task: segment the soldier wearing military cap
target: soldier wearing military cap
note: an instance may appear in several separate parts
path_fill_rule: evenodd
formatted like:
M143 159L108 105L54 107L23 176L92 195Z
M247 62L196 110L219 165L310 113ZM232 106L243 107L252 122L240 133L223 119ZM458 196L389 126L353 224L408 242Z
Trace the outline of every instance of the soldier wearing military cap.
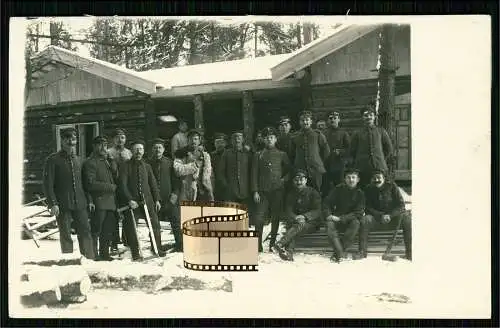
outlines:
M227 136L223 133L216 133L214 136L214 143L215 151L210 153L212 166L212 180L214 188L214 200L223 200L224 191L220 179L216 173L218 172L219 168L219 164L223 153L226 148L227 144Z
M285 184L289 177L290 162L286 153L276 148L277 133L272 127L263 128L262 134L265 144L265 148L255 153L252 160L251 189L256 207L255 212L255 217L256 229L259 234L259 251L262 251L262 233L265 219L263 218L268 210L271 218L271 231L270 248L274 247L279 227L279 223L282 213L282 206Z
M290 118L286 116L281 116L279 122L279 131L278 140L276 144L276 147L286 153L290 160L292 160L291 155L291 144L292 140L291 123Z
M237 131L232 134L231 142L232 146L225 150L221 158L218 175L219 175L222 186L225 191L224 200L237 202L245 204L249 207L251 206L250 187L250 183L252 154L250 150L244 147L244 136L242 131Z
M327 173L325 175L325 185L323 189L323 193L326 197L331 188L341 183L343 179L343 171L349 160L350 138L347 132L339 128L340 118L340 112L333 111L328 116L328 126L325 132L326 139L330 148L330 156L326 164Z
M332 261L339 262L345 257L344 251L350 248L357 233L364 215L365 205L365 198L362 190L357 186L359 181L359 171L353 168L347 168L344 172L344 183L338 185L334 187L323 201L323 215L325 219L328 239L332 246L333 250ZM338 234L338 230L344 230L344 235L341 243ZM362 257L355 253L352 259L358 259Z
M321 212L321 197L318 191L311 187L307 186L307 172L299 169L295 171L293 182L295 187L287 196L284 213L287 230L284 236L274 245L273 250L278 253L283 260L293 261L293 256L294 242L296 238L302 235L313 232L318 229L320 224Z
M361 177L360 186L364 187L370 182L373 170L378 169L388 172L388 163L394 159L393 154L393 146L387 131L383 128L375 125L375 121L376 113L373 107L367 106L360 111L363 119L364 127L360 129L352 136L351 145L351 156L353 160L353 165L360 169Z
M56 217L60 235L60 245L62 253L73 253L73 241L71 235L71 223L73 220L77 232L80 251L82 255L89 259L95 259L88 213L88 204L82 182L82 161L76 154L77 137L75 128L66 129L61 132L61 150L48 156L44 168L43 179L43 183L48 206L51 214Z
M321 190L323 174L326 173L325 164L330 155L330 150L325 136L319 131L312 128L312 113L309 111L304 111L299 114L300 120L301 130L296 133L292 139L292 155L294 167L305 170L308 173L310 185L319 191Z
M202 144L201 133L197 130L189 130L188 137L188 146L180 149L176 153L173 166L177 176L180 180L180 193L179 197L181 201L186 200L195 201L193 200L214 201L212 182L212 167L210 154L204 150Z
M115 146L108 148L108 155L111 160L118 166L118 171L120 165L125 162L132 158L132 153L129 149L125 147L127 140L125 130L121 128L114 129L113 142ZM118 244L121 243L120 234L119 224L119 220L117 218L113 232L113 238L111 248L114 252L118 250ZM122 235L124 244L126 244L125 237L122 230ZM118 198L122 197L118 192Z
M175 174L173 167L173 161L169 157L165 156L165 140L159 138L153 139L152 154L148 161L151 166L159 188L162 208L158 214L160 221L170 221L171 226L175 241L175 251L182 251L182 236L180 222L180 209L178 200L179 190L179 181Z
M395 182L386 180L386 173L382 170L377 169L373 171L371 183L366 187L364 191L366 199L366 213L365 220L361 226L360 240L367 240L369 232L374 224L383 225L387 225L393 223L395 226L399 220L402 220L403 239L404 239L406 258L412 260L412 242L411 219L411 211L405 210L405 203L400 189ZM366 248L367 242L363 242L364 247L360 248L360 252L366 256L367 250Z
M146 163L143 159L145 142L142 140L136 140L131 143L133 158L128 161L123 163L120 167L120 179L119 184L120 190L126 203L122 205L127 205L134 210L136 219L140 217L146 217L142 205L146 204L150 216L152 228L160 257L166 254L162 249L161 240L160 226L157 214L161 208L161 201L160 192L157 182L150 164ZM126 211L126 216L123 225L124 231L126 235L127 243L131 250L133 261L142 261L139 251L139 243L134 232L134 223L132 218ZM152 239L151 237L151 246L153 249Z
M89 196L89 203L91 210L91 228L93 239L94 252L98 260L109 261L113 260L109 253L117 218L115 213L117 206L116 189L117 191L117 166L113 159L107 157L107 139L102 136L97 136L93 142L93 153L83 164L83 182L84 189Z

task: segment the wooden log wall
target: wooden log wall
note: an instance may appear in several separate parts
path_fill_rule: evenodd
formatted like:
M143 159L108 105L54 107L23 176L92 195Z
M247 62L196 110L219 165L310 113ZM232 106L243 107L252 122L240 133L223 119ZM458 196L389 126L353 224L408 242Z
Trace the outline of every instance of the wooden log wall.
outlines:
M301 93L299 88L295 89L291 89L278 91L267 91L264 93L259 93L254 96L254 115L255 123L254 127L256 132L268 126L271 126L277 128L280 116L289 116L292 123L292 129L295 130L298 128L298 113L303 110Z
M63 106L29 108L25 113L24 121L25 125L24 146L26 163L24 172L25 178L34 174L30 180L42 180L43 167L46 157L56 151L56 145L55 126L61 124L69 124L91 122L98 122L101 134L111 137L115 128L125 128L128 141L138 138L145 138L145 98L133 97L112 102L90 102L79 104L67 104Z
M366 105L376 100L377 90L377 79L360 81L332 84L320 85L314 86L312 90L312 107L311 109L314 113L314 121L327 118L329 112L336 110L341 113L341 127L351 130L361 126L362 122L359 111ZM402 77L396 77L396 95L403 94L411 91L411 79L409 75Z

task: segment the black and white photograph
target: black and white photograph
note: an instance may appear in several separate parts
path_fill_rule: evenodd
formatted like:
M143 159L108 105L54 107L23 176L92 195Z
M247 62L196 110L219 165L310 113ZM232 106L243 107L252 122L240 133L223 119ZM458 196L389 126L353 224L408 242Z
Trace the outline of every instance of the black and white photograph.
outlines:
M17 31L24 39L24 72L18 73L19 84L22 140L18 140L21 161L13 166L21 173L20 205L9 229L15 229L16 269L10 294L20 317L90 318L95 317L258 317L410 317L432 308L414 277L420 277L413 254L426 240L426 229L413 229L418 222L440 221L440 214L430 217L434 207L413 216L412 179L416 179L414 139L416 132L411 118L418 114L433 120L438 107L417 113L411 97L416 82L414 61L424 62L430 53L415 52L413 25L409 20L351 20L341 16L127 17L29 17ZM250 228L258 234L258 272L207 272L186 270L183 264L183 234L181 202L185 201L239 203L247 209ZM446 133L447 125L442 122L442 132L428 131L419 117L419 133ZM440 177L425 182L427 189L440 188ZM452 161L433 168L445 175ZM433 155L418 147L420 161ZM433 243L446 243L447 231L440 231L441 240ZM417 264L426 265L425 255L419 255ZM480 227L488 225L488 207L483 222ZM443 200L443 206L452 206L453 200ZM440 313L455 307L448 303Z

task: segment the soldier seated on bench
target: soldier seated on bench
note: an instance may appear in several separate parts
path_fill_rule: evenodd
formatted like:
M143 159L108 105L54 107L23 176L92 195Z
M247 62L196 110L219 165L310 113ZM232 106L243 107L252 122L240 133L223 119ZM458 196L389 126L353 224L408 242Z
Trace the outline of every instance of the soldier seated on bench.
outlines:
M363 192L357 185L359 181L359 171L353 168L349 168L344 171L344 182L332 188L330 192L323 202L323 213L326 223L327 237L333 248L333 253L331 260L338 263L345 257L344 251L348 249L353 243L354 238L359 230L360 224L364 214L365 200ZM343 230L344 234L341 242L338 236L338 230ZM355 261L361 257L353 253L352 257Z
M294 176L293 182L295 188L287 195L285 206L285 222L287 231L283 237L272 248L273 252L277 252L282 260L293 261L293 248L295 239L300 236L306 234L316 231L320 224L321 206L321 198L318 191L311 187L307 186L307 173L302 170L297 170Z
M366 206L366 215L362 224L360 235L360 246L361 244L361 239L367 240L369 232L375 222L382 224L387 224L392 221L397 221L402 220L401 224L402 228L405 247L405 256L408 260L412 260L411 237L411 212L405 209L405 203L401 193L395 182L386 181L385 174L383 170L376 170L373 175L371 183L365 188ZM364 242L364 249L360 250L366 255L366 242Z

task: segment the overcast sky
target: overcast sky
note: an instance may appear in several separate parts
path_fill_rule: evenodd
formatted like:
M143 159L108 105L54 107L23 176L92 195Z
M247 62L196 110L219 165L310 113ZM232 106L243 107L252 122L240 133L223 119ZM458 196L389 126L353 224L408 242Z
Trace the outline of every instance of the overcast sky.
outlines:
M310 16L306 17L300 16L288 16L279 18L267 16L257 16L217 17L191 17L176 17L176 19L214 19L223 24L226 23L230 24L234 23L253 22L254 20L279 22L284 23L311 22L319 25L320 29L320 37L330 34L333 30L333 26L337 23L343 20L343 16ZM78 39L85 39L85 30L91 26L95 17L65 17L63 18L57 18L56 21L61 21L65 24L73 38ZM49 18L43 18L39 20L43 22L40 32L42 34L49 34ZM78 43L78 52L84 55L89 55L89 45ZM41 50L50 44L50 39L39 39L39 49ZM162 19L162 17L158 17L158 19ZM167 18L173 18L172 16Z

